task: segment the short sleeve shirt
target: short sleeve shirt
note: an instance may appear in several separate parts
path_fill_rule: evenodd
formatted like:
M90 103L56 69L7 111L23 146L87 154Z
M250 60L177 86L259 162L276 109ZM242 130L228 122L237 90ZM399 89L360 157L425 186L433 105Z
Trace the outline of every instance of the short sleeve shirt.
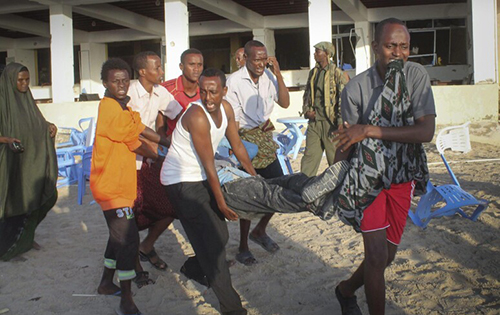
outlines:
M154 85L152 93L150 94L145 90L141 83L138 80L131 83L129 88L128 95L131 99L127 106L140 114L142 122L147 126L153 129L155 128L155 124L158 112L160 112L167 117L174 120L182 110L181 106L170 93L167 89L159 85Z
M274 103L278 101L278 84L276 79L269 70L265 69L264 75L260 76L257 83L253 82L246 66L242 68L230 75L227 81L228 90L225 99L230 103L234 110L235 116L235 120L240 123L240 128L250 129L258 126L270 118L272 112L274 107Z
M344 88L341 98L341 106L342 118L350 124L367 124L369 115L373 109L376 102L382 92L384 84L376 69L376 63L371 68L351 79ZM408 90L413 108L414 120L427 115L436 115L433 95L428 74L424 67L417 63L411 62L406 62L403 69L405 76Z
M175 119L183 109L181 106L167 90L167 89L159 85L154 85L151 94L147 92L138 80L131 83L128 92L130 100L127 106L140 114L141 120L146 126L154 130L157 116L159 111L170 119ZM136 155L136 169L139 170L142 166L143 157L140 155Z
M172 95L179 103L182 108L182 113L186 110L190 103L198 101L200 99L199 92L199 87L197 87L195 95L189 96L184 92L184 88L182 79L182 75L176 79L172 79L161 84L172 94ZM176 126L177 120L168 118L167 123L167 135L172 134Z

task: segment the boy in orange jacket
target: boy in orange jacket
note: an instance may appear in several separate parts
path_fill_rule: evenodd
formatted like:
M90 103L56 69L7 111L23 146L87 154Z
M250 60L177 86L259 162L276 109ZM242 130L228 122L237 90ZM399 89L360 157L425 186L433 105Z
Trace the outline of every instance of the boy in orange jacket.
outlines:
M139 235L132 207L136 198L137 180L135 164L136 153L149 158L156 159L157 155L141 138L167 146L169 142L141 123L140 115L126 106L129 100L127 93L129 87L131 70L127 63L117 57L104 62L101 73L101 78L106 89L105 96L100 102L96 130L96 137L93 151L91 168L90 185L95 200L102 208L110 233L105 253L104 270L98 289L98 294L121 296L120 306L116 310L116 314L141 314L132 298L131 281L136 275L134 270L138 255ZM118 270L119 287L113 283L114 271Z

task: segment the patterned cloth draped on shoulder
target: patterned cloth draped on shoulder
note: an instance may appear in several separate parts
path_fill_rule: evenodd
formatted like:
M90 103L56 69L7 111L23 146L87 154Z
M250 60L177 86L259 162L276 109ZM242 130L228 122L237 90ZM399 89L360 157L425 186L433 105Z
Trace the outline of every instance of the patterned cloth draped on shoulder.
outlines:
M424 194L429 175L426 156L422 143L401 143L370 138L366 138L355 146L353 155L350 161L350 170L344 180L331 207L323 207L319 216L325 220L330 219L337 210L340 219L345 223L353 226L358 232L363 211L367 208L384 188L389 189L391 184L398 184L415 180L417 185L415 189L415 194ZM394 127L414 125L413 111L409 96L403 71L403 63L400 59L389 63L384 83L383 91L376 103L374 109L371 113L369 119L371 125L386 127Z

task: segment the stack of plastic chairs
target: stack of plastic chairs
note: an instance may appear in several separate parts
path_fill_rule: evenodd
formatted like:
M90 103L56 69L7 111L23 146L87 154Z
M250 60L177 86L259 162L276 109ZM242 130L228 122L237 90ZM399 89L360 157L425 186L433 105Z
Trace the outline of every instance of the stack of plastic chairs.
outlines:
M78 158L83 161L83 158L87 150L92 147L94 141L96 124L95 118L92 117L79 120L80 131L73 128L66 128L62 127L61 129L65 129L70 130L70 141L58 145L56 152L58 160L58 173L59 177L57 187L60 187L72 184L79 181L80 177L79 173L82 167L82 163L78 163ZM82 124L86 123L88 121L88 125L85 129ZM66 144L66 147L61 145Z
M79 124L80 130L75 128L67 127L59 127L59 133L64 133L68 134L69 132L69 137L68 141L56 144L56 148L59 149L73 147L77 146L81 146L85 144L87 136L93 127L95 129L95 120L92 116L88 118L84 118L79 120ZM88 123L87 127L84 127L85 123Z
M450 149L454 151L460 151L465 153L471 151L469 132L469 127L470 121L460 126L447 127L440 131L436 140L436 146L444 163L453 183L439 186L435 186L429 181L427 187L427 193L422 196L415 211L409 211L409 216L416 225L422 228L426 228L431 219L444 216L451 216L457 214L476 222L478 216L488 207L488 201L483 199L477 199L469 193L462 189L458 180L448 163L444 155L445 150ZM465 207L473 207L472 214L467 215ZM437 203L445 203L443 207L436 206Z
M61 152L56 151L58 166L58 173L57 188L69 185L75 183L78 179L79 166L76 162L73 153L65 151Z

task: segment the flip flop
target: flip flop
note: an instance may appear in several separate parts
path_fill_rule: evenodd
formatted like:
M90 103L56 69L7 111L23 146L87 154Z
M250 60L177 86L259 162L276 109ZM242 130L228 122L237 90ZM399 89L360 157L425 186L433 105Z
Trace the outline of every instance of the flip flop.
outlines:
M133 281L137 286L139 289L143 287L151 284L155 284L155 282L154 280L149 278L149 272L145 271L138 271L140 272L136 272L136 276L133 280Z
M110 296L116 296L120 297L121 295L121 290L119 290L111 294L108 295Z
M102 294L98 293L98 294L108 296L115 296L120 297L121 295L121 290L117 290L119 291L115 291L114 293L106 294Z
M251 234L250 233L249 238L249 239L258 244L267 251L271 253L273 253L279 250L280 248L278 244L271 239L268 235L264 235L259 237L256 237Z
M164 271L166 270L168 266L166 262L161 259L156 252L154 248L148 253L145 253L141 251L139 251L140 259L142 261L147 261L152 264L155 268L159 270ZM154 258L156 258L156 262L151 261Z
M257 261L253 255L250 251L243 251L245 252L241 252L236 255L236 260L241 263L247 266L249 266L253 265L257 263Z
M133 313L131 314L122 312L120 308L119 307L115 309L115 311L116 315L144 315L143 313L139 311L135 313Z

